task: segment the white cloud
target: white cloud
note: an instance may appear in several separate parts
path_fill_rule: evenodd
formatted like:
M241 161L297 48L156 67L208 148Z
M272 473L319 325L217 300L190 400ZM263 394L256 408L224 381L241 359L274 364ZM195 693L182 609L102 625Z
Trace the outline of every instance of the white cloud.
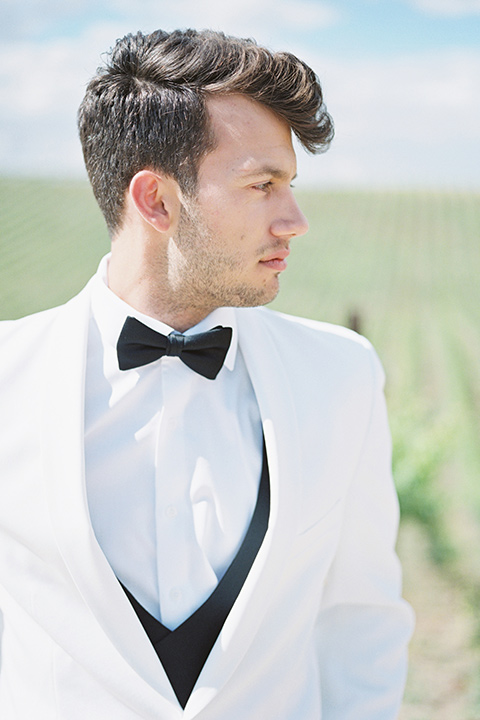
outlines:
M342 14L332 3L318 0L249 0L226 2L222 0L178 0L174 3L160 3L156 0L144 0L140 8L128 0L110 0L109 5L129 20L141 18L154 28L158 26L170 29L174 27L208 27L224 30L229 33L244 34L244 29L249 34L259 34L266 30L275 33L289 29L292 23L298 28L305 30L317 29L330 26L340 21Z
M15 38L36 39L48 37L54 31L67 33L71 37L80 34L86 26L98 22L100 18L108 22L114 21L123 28L122 33L133 32L137 30L150 31L160 27L169 30L188 27L219 29L231 34L255 37L265 43L288 43L292 33L310 32L326 28L342 21L343 14L334 3L326 0L232 0L174 0L144 0L140 3L133 3L129 0L72 0L66 4L58 0L26 0L22 6L15 0L0 0L0 36L11 41Z
M0 47L0 128L2 139L0 147L0 172L40 173L44 174L83 173L83 166L76 128L76 111L83 96L86 84L101 61L101 54L124 30L114 24L98 24L76 39L59 38L46 42L11 41L2 43Z
M336 123L336 137L330 151L322 158L300 158L299 184L307 179L322 184L359 184L363 185L396 184L458 184L480 186L480 166L471 159L480 155L480 50L446 50L400 57L341 60L337 57L316 55L302 47L300 37L290 42L276 30L269 37L277 40L273 46L291 49L310 63L321 77L328 106ZM100 62L102 53L120 36L139 27L148 31L158 25L120 16L121 20L107 21L90 26L77 37L32 43L9 41L0 47L0 172L83 174L83 165L75 128L76 112L86 84ZM264 42L272 42L258 29L269 18L257 15L257 29L246 26L237 28L226 24L228 11L224 9L225 31L249 34ZM177 0L182 10L192 9L191 26L201 26L193 0ZM159 23L171 28L182 25L179 18L165 12ZM220 0L215 0L212 12L222 7ZM277 0L277 9L291 5ZM237 15L230 14L229 22L235 25ZM153 3L146 2L147 9L153 14ZM252 5L257 0L245 0L245 7ZM279 27L289 19L284 15ZM207 14L205 25L212 19ZM218 27L224 24L219 16Z
M292 27L306 31L317 30L335 25L341 22L343 18L343 14L336 8L329 4L318 2L314 2L307 0L283 0L281 3L274 0L270 4L269 12L276 17L280 18L283 24L290 29Z
M251 36L272 47L289 48L294 33L299 37L303 30L319 29L340 21L341 15L329 3L312 0L245 0L228 3L221 0L145 0L141 3L133 3L129 0L74 0L66 4L58 0L27 0L23 5L13 0L0 0L0 31L3 41L0 45L0 171L33 172L82 172L83 165L75 128L76 111L83 95L85 85L101 61L102 54L110 48L117 38L139 29L148 32L160 27L170 30L179 27L210 27L241 36Z
M480 14L480 0L410 0L410 4L420 10L429 14L455 17L476 14Z
M327 105L335 120L336 136L331 149L323 159L302 160L302 170L310 179L315 175L322 183L376 185L380 184L459 185L480 187L480 165L471 161L473 157L480 157L480 51L457 51L451 50L378 60L339 61L329 58L308 58L322 79Z

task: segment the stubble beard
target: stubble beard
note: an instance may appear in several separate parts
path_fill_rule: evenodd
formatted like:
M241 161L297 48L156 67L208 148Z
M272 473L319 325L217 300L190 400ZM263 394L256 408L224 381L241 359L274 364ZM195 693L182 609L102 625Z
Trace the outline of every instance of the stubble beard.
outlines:
M221 252L222 242L208 227L197 211L194 203L189 203L188 211L182 207L179 219L177 233L169 249L169 278L171 286L175 288L183 305L198 308L208 313L219 307L225 306L240 307L251 307L267 304L275 298L279 291L278 274L275 282L262 286L247 282L240 277L240 271L245 262L245 258L240 251L228 254ZM259 248L259 259L266 250Z

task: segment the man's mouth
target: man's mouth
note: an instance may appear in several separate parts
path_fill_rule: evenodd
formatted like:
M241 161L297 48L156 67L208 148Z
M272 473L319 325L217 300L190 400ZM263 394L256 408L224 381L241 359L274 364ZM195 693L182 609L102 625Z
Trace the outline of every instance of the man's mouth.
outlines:
M279 272L285 270L287 266L286 259L290 253L290 250L286 248L282 248L275 251L261 260L260 259L260 263L264 266Z

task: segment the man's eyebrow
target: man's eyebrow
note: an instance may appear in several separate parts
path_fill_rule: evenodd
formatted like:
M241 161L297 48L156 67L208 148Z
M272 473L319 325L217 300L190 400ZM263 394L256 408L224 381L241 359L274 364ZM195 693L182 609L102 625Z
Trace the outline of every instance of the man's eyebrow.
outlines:
M263 166L252 171L244 173L242 173L242 179L247 179L254 178L260 176L267 175L280 180L287 180L289 181L294 180L298 177L296 173L291 179L290 174L285 171L278 168L273 167L269 166Z

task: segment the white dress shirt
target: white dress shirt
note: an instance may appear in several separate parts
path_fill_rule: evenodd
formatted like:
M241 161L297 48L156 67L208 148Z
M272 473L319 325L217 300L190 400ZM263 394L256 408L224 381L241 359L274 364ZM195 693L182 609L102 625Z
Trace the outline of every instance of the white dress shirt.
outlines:
M119 371L116 349L117 340L126 317L131 316L165 335L172 333L172 328L133 309L107 288L107 258L103 259L94 280L87 363L85 425L86 487L92 524L100 546L116 575L146 609L170 629L177 627L207 599L232 561L246 533L256 502L262 462L262 436L260 415L253 388L239 347L234 309L221 307L184 334L202 332L218 325L233 327L232 341L222 370L213 382L191 370L177 357L164 357L146 366L125 371Z

